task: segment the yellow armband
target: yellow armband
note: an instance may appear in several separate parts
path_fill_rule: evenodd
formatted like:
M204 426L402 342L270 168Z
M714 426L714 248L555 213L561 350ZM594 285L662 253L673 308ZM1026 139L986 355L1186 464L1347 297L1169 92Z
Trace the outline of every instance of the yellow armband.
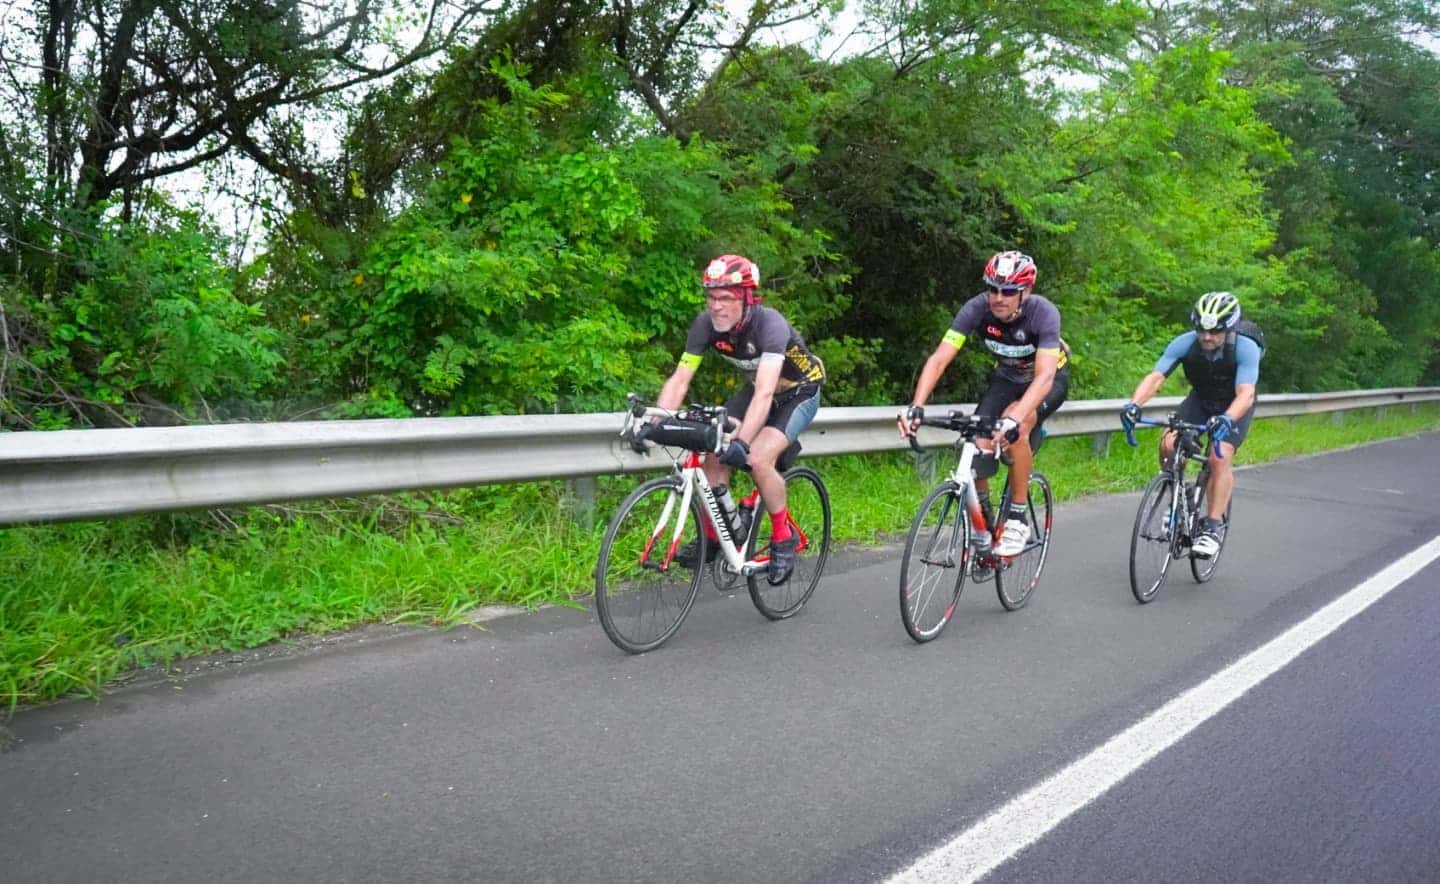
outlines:
M687 353L683 353L678 363L679 367L687 368L693 371L698 369L702 360L702 356L698 354Z
M947 331L942 339L942 343L946 343L954 346L957 350L963 347L967 336L966 334L957 330L952 328Z

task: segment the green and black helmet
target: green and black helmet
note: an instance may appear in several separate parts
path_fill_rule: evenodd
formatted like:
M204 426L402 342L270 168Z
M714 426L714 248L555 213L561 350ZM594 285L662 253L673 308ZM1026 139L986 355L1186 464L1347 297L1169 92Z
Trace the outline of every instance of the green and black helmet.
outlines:
M1209 331L1228 330L1234 327L1241 317L1239 300L1235 295L1227 291L1214 291L1203 294L1194 305L1190 318L1193 328L1198 331Z

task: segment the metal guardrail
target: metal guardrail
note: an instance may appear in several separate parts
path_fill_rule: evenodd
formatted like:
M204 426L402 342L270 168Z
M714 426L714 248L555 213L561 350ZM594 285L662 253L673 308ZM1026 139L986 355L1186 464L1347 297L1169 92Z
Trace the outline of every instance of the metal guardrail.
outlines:
M617 438L623 415L618 413L241 424L180 427L29 432L0 435L0 525L103 517L128 514L532 480L573 478L644 471L669 466L664 456L636 456ZM823 408L802 439L807 455L849 454L902 449L894 424L899 406ZM1261 396L1256 411L1260 418L1349 410L1440 400L1440 387ZM1117 431L1121 399L1070 401L1046 422L1051 435L1095 434L1098 441ZM952 444L951 435L922 428L921 443L932 447ZM1153 399L1145 409L1153 414L1176 406L1179 397ZM932 414L972 405L933 405Z

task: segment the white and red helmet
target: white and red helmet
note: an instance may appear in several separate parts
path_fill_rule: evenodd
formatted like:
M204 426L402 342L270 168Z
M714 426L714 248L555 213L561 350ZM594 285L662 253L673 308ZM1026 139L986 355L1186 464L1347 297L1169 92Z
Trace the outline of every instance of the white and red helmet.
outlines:
M1005 290L1015 290L1034 285L1037 275L1037 270L1034 260L1029 256L1019 251L1012 250L997 253L990 258L984 269L982 277L986 285Z
M760 271L756 264L743 256L730 254L719 256L710 262L702 273L702 286L707 289L723 288L741 290L747 306L760 303L762 297L759 293Z

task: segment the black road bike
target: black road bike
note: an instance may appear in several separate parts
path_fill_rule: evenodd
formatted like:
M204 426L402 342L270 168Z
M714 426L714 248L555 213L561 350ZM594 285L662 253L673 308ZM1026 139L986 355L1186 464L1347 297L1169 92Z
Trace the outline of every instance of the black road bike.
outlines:
M924 643L936 638L952 618L966 578L978 583L994 577L998 599L1007 612L1023 608L1040 578L1050 543L1053 511L1053 496L1050 484L1043 474L1033 469L1027 486L1027 514L1032 536L1018 555L1000 558L991 551L1001 526L986 521L975 487L973 460L982 453L974 439L993 435L997 419L986 416L968 416L956 410L945 418L922 418L921 425L958 432L956 465L950 476L931 490L922 502L908 534L900 574L899 599L903 626L914 641ZM1009 510L1008 476L997 514L1002 517ZM1039 446L1045 435L1040 429L1031 434L1032 451ZM914 436L909 439L912 449L923 450Z
M788 466L800 449L795 442L777 464L784 478L792 531L798 539L795 567L787 581L776 587L768 583L769 548L756 552L765 508L757 493L746 498L754 512L742 537L724 513L701 467L703 453L724 451L736 424L723 407L692 406L679 415L648 406L631 394L621 437L628 442L638 437L676 451L671 474L646 481L632 491L619 506L604 535L595 574L596 611L605 633L618 647L632 654L656 649L675 634L692 607L704 575L712 541L703 529L705 521L713 525L719 548L711 567L717 588L727 592L744 579L755 607L766 617L776 621L796 615L819 583L831 544L832 520L828 490L814 469ZM688 567L675 559L680 546L698 540L696 561Z
M1213 556L1203 557L1193 553L1191 546L1202 530L1202 522L1207 510L1205 495L1210 473L1202 437L1207 431L1206 425L1187 423L1172 413L1164 422L1141 418L1136 424L1163 428L1176 434L1175 454L1151 481L1142 496L1133 527L1130 549L1130 581L1133 594L1139 603L1147 603L1155 598L1173 561L1188 557L1190 570L1196 582L1205 583L1211 579L1219 562L1230 525L1231 505L1227 504L1218 533L1220 547ZM1189 461L1196 461L1203 465L1192 481L1187 481L1185 474ZM1134 448L1137 444L1132 428L1123 425L1128 443Z

